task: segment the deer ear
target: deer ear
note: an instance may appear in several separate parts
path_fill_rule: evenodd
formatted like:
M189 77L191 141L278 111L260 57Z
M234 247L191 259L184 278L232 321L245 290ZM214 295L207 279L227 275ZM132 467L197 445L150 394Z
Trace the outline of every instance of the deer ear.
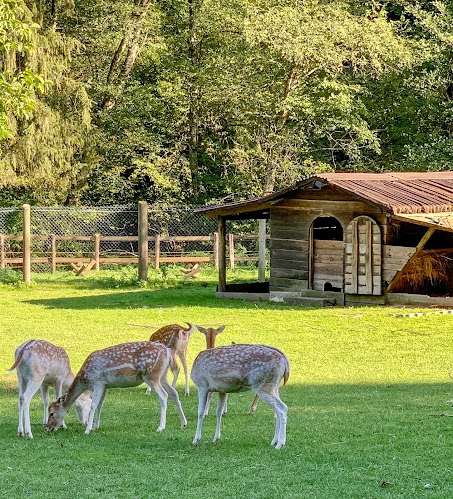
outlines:
M223 325L221 326L216 330L216 334L219 334L223 332L226 326L227 325Z
M196 325L194 326L202 333L206 335L207 335L208 331L204 328L202 326Z

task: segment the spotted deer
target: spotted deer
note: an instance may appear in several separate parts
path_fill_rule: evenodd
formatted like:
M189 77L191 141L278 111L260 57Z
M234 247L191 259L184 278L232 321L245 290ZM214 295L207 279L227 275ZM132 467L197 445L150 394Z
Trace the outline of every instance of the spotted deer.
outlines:
M40 388L44 407L44 426L47 421L47 414L49 403L49 386L53 386L55 397L61 397L62 391L66 391L75 378L71 369L68 355L64 349L44 340L29 340L18 347L15 352L15 361L9 371L17 370L19 386L19 414L18 435L33 438L31 427L29 410L31 399ZM91 395L83 394L75 400L74 407L80 424L87 424L89 410L91 402ZM61 426L65 427L64 419L60 421Z
M172 385L175 389L177 379L180 371L180 368L176 361L176 354L179 357L183 366L185 377L185 395L189 396L189 379L186 356L188 343L191 335L195 328L192 324L188 323L188 328L186 329L176 324L165 326L161 328L151 335L150 341L163 344L172 350L174 355L175 363L174 362L175 370L170 366L174 374ZM148 394L152 391L149 387L146 392Z
M157 395L161 404L160 423L157 431L162 432L166 425L166 412L168 395L175 404L181 420L181 427L185 428L187 423L176 391L169 383L167 379L167 372L170 365L174 360L171 350L164 345L148 341L132 342L117 345L93 352L88 356L65 395L52 403L49 409L49 415L46 427L48 431L56 431L68 410L80 394L87 390L93 390L93 394L88 423L85 434L89 434L91 430L99 429L101 410L107 388L122 388L138 386L145 381ZM93 426L95 411L96 418Z
M289 376L289 363L287 357L278 349L264 345L237 344L205 350L199 353L193 364L191 378L198 390L199 401L198 410L198 421L196 433L193 444L198 443L201 437L202 422L209 392L219 392L219 400L217 408L217 423L214 442L220 439L221 420L228 393L252 390L272 408L276 416L276 429L271 445L278 449L285 445L286 438L287 406L282 402L279 396L279 387L281 380L286 384Z
M219 334L224 330L226 326L224 325L216 329L212 328L204 328L196 324L196 328L205 335L206 339L206 349L210 349L215 347L216 337ZM204 413L203 414L203 418L207 416L209 411L210 404L212 396L212 392L209 393ZM251 406L249 413L251 415L255 412L258 403L259 397L255 395L255 398ZM224 409L224 415L227 411L227 400L225 400ZM233 341L232 344L236 344Z

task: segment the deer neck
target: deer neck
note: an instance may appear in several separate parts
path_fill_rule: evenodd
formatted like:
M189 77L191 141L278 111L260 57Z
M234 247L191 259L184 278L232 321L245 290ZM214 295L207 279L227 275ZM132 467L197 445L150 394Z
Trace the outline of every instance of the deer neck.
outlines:
M74 379L74 375L72 373L73 380L68 389L66 395L65 399L62 405L65 408L66 412L69 410L72 405L76 400L87 388L85 384L80 381L78 374Z

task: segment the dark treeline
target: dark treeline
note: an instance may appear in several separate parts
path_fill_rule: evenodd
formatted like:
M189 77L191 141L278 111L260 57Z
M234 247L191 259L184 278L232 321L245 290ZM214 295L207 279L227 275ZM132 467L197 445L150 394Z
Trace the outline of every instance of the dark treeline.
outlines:
M242 198L263 194L320 171L449 170L453 154L453 5L450 1L266 0L39 0L0 0L0 31L0 206L26 202L45 204L120 204L141 200L200 204L213 199Z

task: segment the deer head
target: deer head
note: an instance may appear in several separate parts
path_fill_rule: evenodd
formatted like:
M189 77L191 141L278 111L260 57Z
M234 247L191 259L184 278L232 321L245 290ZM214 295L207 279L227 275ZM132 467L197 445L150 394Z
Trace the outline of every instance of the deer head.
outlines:
M210 349L215 347L216 336L221 333L225 329L226 325L223 325L216 329L212 328L203 328L202 326L196 325L196 327L199 331L205 335L206 339L206 349Z
M65 394L55 401L50 404L49 409L49 414L46 426L46 431L56 431L62 424L64 417L68 411L64 406L65 399L67 394Z

